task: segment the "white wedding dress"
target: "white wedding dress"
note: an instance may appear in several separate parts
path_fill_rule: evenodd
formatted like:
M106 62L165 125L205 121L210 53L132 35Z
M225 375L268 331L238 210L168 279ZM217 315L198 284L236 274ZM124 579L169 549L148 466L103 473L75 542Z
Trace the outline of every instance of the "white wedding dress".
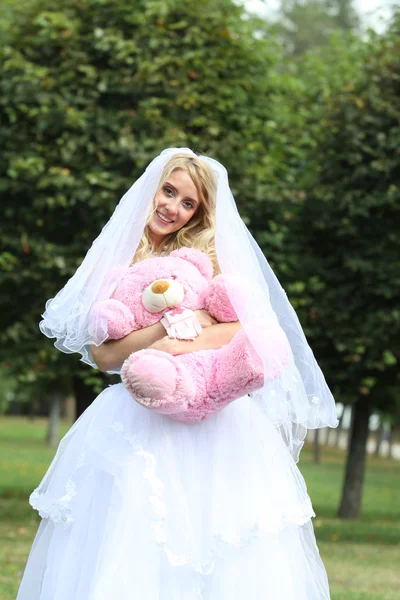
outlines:
M279 434L255 401L246 396L234 402L219 413L200 423L180 423L146 409L135 402L120 383L104 390L61 441L56 457L39 487L31 494L30 502L43 518L32 548L18 595L17 600L327 600L330 596L326 573L317 548L311 518L314 514L303 478Z

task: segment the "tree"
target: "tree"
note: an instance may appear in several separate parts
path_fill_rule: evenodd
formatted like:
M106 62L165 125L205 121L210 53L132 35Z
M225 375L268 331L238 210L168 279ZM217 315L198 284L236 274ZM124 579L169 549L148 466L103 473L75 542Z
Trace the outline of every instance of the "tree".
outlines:
M272 81L265 75L276 66L278 55L275 43L255 37L256 20L243 18L243 10L230 0L198 2L146 2L142 0L66 0L62 6L54 0L34 0L15 15L6 44L0 48L0 134L3 142L0 149L0 189L4 202L4 214L0 227L3 249L0 255L2 270L0 276L2 316L0 361L7 364L9 372L32 381L68 377L86 404L94 396L85 394L81 384L94 376L73 357L61 357L40 334L37 326L45 299L54 296L76 269L89 246L111 214L118 200L151 159L164 147L186 145L211 154L222 161L233 175L232 184L243 208L252 194L252 187L243 175L243 169L256 163L268 140L263 125L268 115Z
M318 141L313 155L315 172L309 173L296 223L293 229L302 258L301 265L311 304L308 317L315 339L315 347L338 393L355 398L351 439L339 516L352 519L359 516L364 472L369 418L374 408L391 412L396 410L395 396L387 390L398 389L400 349L398 333L400 318L399 306L400 294L400 242L396 232L400 226L399 208L400 192L400 155L398 151L398 124L400 116L399 89L399 38L394 28L383 38L373 36L368 46L368 53L360 73L347 83L342 90L325 99Z
M359 17L355 9L353 0L282 0L279 15L279 19L275 25L274 29L280 37L288 53L294 56L298 56L310 50L317 48L324 49L328 44L330 36L336 31L351 33L358 30L360 23Z

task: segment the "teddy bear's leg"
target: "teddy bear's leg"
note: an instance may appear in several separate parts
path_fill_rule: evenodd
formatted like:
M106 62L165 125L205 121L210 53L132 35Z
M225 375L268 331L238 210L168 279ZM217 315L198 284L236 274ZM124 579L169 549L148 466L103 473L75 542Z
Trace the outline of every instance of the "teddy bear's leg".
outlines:
M127 306L118 300L112 299L100 301L94 305L93 309L90 316L90 328L96 331L103 330L108 333L108 339L120 339L133 331L135 324L133 314Z
M277 378L281 372L283 365L287 364L289 348L285 335L277 325L266 322L257 322L246 327L252 338L256 339L271 358L270 362L264 366L262 361L250 342L243 328L235 335L230 344L226 345L219 349L217 357L215 375L215 384L221 396L233 399L261 388L265 380L269 380Z
M187 369L178 358L168 353L151 349L145 349L134 353L124 362L121 372L122 381L137 402L162 414L174 414L185 410L196 394L196 386Z
M222 346L217 353L215 368L215 385L221 398L227 399L234 399L257 389L263 385L264 378L262 361L254 350L242 328L234 337L229 344Z

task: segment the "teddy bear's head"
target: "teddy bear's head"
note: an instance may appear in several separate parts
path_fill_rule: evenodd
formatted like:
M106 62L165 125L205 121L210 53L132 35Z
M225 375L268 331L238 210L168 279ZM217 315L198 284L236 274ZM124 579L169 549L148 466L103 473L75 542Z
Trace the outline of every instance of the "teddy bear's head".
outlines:
M129 308L133 316L136 329L148 326L160 320L160 316L168 309L181 306L194 310L202 308L202 294L207 288L213 276L213 267L210 257L199 250L188 248L182 248L174 251L168 256L154 256L134 264L126 270L122 279L111 297L121 302Z

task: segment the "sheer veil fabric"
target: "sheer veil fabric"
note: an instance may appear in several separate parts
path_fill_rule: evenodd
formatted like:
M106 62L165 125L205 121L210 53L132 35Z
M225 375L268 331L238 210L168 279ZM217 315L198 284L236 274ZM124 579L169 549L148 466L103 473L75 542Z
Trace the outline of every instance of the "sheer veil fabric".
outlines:
M255 335L251 325L266 314L277 321L287 336L291 349L291 355L279 378L265 382L263 387L251 395L252 401L256 402L282 436L296 462L308 428L337 427L337 418L334 400L305 336L297 317L283 289L259 247L240 217L230 188L226 169L216 160L201 156L211 166L217 177L216 230L215 240L217 257L222 272L242 278L251 288L252 292L246 306L231 298L241 323L255 349L266 365L269 358L263 345ZM119 266L128 266L139 244L164 166L175 153L197 156L189 148L170 148L165 150L151 162L144 173L123 196L110 219L92 245L80 267L57 296L47 302L40 328L47 337L56 338L55 347L66 353L81 353L83 361L95 367L90 352L90 344L100 345L108 338L104 322L89 326L89 315L94 302L110 296L118 283Z

